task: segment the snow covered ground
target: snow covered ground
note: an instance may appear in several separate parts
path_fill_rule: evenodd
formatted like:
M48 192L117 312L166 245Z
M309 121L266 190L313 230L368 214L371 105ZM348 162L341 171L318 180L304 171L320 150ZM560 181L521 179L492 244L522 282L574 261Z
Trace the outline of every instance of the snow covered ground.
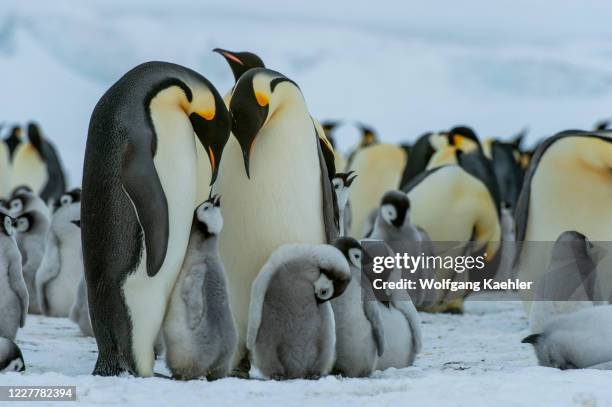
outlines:
M142 379L130 377L106 378L89 376L96 360L96 347L93 338L84 338L69 320L29 316L26 327L19 332L18 339L28 365L27 374L8 373L0 378L1 385L76 385L77 400L85 405L120 405L125 404L145 406L191 405L308 406L412 405L417 406L490 406L501 405L524 406L612 406L612 372L587 370L563 371L538 366L531 348L519 342L528 332L521 304L513 301L468 301L465 316L421 314L424 334L424 349L413 367L375 373L370 379L344 379L332 376L316 381L300 380L281 382L227 378L214 382L197 381L179 382L161 378ZM157 361L156 372L167 374L162 361Z

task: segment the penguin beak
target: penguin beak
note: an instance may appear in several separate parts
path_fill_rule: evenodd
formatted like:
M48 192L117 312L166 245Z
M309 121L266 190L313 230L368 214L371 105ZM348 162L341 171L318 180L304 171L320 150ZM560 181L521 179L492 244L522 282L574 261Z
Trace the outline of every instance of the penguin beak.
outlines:
M70 222L72 223L76 226L80 228L81 226L81 221L79 220L74 220Z
M353 175L354 173L354 171L350 171L347 175L347 179L345 183L346 185L346 187L350 187L353 182L357 177L357 174Z
M218 48L216 48L212 51L218 53L224 57L231 66L232 62L237 63L244 66L244 62L233 53L230 51L224 49Z
M211 178L210 185L212 185L217 179L222 153L230 134L231 122L229 113L219 96L219 100L215 100L216 110L214 116L208 119L194 112L189 115L190 121L198 139L204 148L209 158L211 169Z

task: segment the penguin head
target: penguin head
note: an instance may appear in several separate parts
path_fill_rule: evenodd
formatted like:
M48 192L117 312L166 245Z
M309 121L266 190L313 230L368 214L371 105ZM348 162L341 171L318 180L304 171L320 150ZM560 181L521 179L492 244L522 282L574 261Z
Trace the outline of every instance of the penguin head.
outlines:
M539 363L542 366L553 367L562 370L577 369L575 363L568 359L572 354L572 352L568 352L563 345L563 336L568 334L562 332L556 333L547 332L541 333L532 334L524 338L520 343L527 343L532 345Z
M249 52L235 52L219 48L215 48L213 51L223 56L230 66L236 82L244 73L253 68L265 68L263 61L256 54Z
M28 122L27 128L28 138L30 142L36 149L40 151L40 149L44 141L44 139L41 133L39 126L36 122Z
M12 341L4 337L0 337L0 373L17 372L25 372L25 364L22 353L19 347Z
M380 204L379 215L384 222L398 229L404 225L408 219L408 212L410 208L410 202L407 195L401 191L391 190L384 194Z
M361 270L361 264L363 256L363 249L360 243L356 239L349 237L344 236L337 239L333 244L337 249L341 251L344 256L351 267L354 267Z
M279 73L265 68L253 68L240 77L233 90L229 104L232 120L232 132L240 144L247 177L250 178L250 161L252 150L259 132L278 109L298 97L304 100L297 84L290 79Z
M28 193L21 193L12 197L8 204L8 210L12 215L16 215L22 212L26 206L27 202L30 198Z
M219 165L224 147L230 135L231 127L231 121L230 114L221 96L211 83L204 78L201 78L208 86L201 85L191 91L191 97L186 106L182 106L185 112L188 116L194 131L198 139L202 145L208 156L211 167L211 177L210 186L214 183L218 175Z
M313 283L316 297L317 298L317 302L321 303L327 301L331 299L334 293L334 285L332 281L323 273L321 273L318 279Z
M75 188L69 191L68 191L62 195L57 200L54 205L54 212L56 212L62 208L65 208L75 203L79 203L81 200L81 188Z
M481 149L481 146L478 138L475 133L471 128L464 126L458 126L451 129L447 134L448 140L448 144L455 147L458 150L468 153Z
M16 219L8 215L0 215L0 217L2 220L2 227L1 231L3 235L11 237L15 235L16 229L15 231L16 223Z
M361 132L361 138L359 144L359 148L363 148L375 144L379 142L378 137L374 129L371 127L359 122L358 127Z
M332 179L332 183L337 199L339 208L344 208L347 203L350 189L353 182L357 177L354 171L350 171L346 173L336 173Z
M16 219L15 228L18 235L33 234L31 233L39 235L46 233L49 227L50 220L42 213L36 210L30 210L19 214Z
M223 226L223 219L220 208L221 199L220 195L214 195L197 207L195 211L195 218L194 220L200 229L206 237L218 235L221 231Z
M17 126L13 126L9 135L6 139L7 140L12 140L15 142L20 142L22 139L22 130L20 126L16 125Z
M332 148L335 148L335 141L332 135L333 130L339 125L341 124L341 121L337 120L336 121L332 120L328 120L321 122L321 125L327 138L331 144Z

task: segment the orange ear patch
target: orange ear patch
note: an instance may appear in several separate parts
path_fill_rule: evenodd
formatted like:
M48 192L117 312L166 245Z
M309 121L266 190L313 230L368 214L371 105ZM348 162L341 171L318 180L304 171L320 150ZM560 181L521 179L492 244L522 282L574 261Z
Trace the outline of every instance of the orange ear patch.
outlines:
M269 104L269 100L267 96L264 94L260 92L255 92L255 96L259 105L262 107L266 106Z

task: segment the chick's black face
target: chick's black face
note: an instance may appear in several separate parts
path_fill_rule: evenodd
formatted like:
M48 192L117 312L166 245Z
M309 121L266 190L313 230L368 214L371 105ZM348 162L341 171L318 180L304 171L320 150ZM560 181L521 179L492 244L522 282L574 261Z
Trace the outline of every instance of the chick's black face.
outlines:
M345 236L337 239L333 244L336 248L342 252L345 258L351 267L361 268L361 263L363 256L363 249L360 243L356 239L349 237Z
M389 223L397 228L401 228L405 221L408 212L410 208L410 202L406 194L400 191L389 191L383 196L380 207L382 217Z

